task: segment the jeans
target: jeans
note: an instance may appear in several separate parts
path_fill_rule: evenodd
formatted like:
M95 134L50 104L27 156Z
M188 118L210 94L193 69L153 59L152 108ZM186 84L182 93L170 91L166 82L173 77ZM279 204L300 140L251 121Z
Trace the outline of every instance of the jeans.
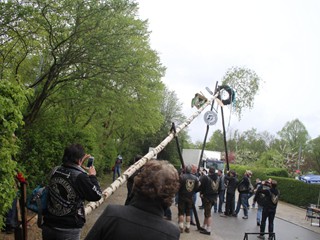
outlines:
M115 181L116 174L117 174L119 178L121 174L121 166L120 165L116 165L114 168L113 177L113 181Z
M52 228L47 226L43 226L42 229L42 239L45 240L80 240L80 238L81 228L73 228L69 229L57 228Z
M194 222L194 217L193 208L191 208L190 211L191 222ZM193 198L193 204L195 207L197 197L197 193L194 193Z
M258 204L257 215L257 223L259 223L260 225L262 218L262 213L263 207L262 206Z
M235 213L238 214L240 210L241 205L242 205L244 213L244 216L248 216L248 209L249 205L248 201L249 195L248 193L239 193L239 196L236 209Z
M12 205L11 209L9 209L5 216L6 217L5 222L6 225L12 227L12 228L16 228L18 225L17 208L17 198L15 198L12 203Z
M263 208L262 214L262 218L260 228L260 233L261 233L265 232L266 222L267 217L268 219L268 231L269 233L273 233L274 229L274 220L276 212L277 211L273 210L267 208ZM268 235L271 236L271 234Z
M218 210L219 213L222 213L222 207L224 202L225 196L225 190L221 190L220 192L219 190L219 196L218 194L219 199Z

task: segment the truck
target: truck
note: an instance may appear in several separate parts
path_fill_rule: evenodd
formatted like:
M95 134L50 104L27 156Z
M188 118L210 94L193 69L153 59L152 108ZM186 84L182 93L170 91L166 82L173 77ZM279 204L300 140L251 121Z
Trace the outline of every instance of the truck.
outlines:
M221 152L217 151L204 150L201 161L200 166L200 170L204 170L204 169L208 172L210 167L214 167L216 170L222 170L223 173L224 171L224 162L221 158ZM183 149L182 151L182 155L184 162L185 166L194 164L198 167L202 149Z

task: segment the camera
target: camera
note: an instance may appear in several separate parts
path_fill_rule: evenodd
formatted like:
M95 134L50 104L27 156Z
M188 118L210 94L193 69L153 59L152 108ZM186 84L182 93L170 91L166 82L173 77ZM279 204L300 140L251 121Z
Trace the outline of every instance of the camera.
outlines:
M94 161L94 157L89 157L87 165L88 169L89 168L92 166L93 166Z

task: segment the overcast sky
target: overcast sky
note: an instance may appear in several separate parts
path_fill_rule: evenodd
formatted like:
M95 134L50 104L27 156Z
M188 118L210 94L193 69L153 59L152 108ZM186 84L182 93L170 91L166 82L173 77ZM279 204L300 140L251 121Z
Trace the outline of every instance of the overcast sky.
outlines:
M171 91L175 91L180 101L183 105L183 112L188 118L197 110L191 107L191 100L196 92L201 92L210 97L204 87L214 88L216 81L220 83L227 70L232 66L245 67L255 71L264 82L255 100L254 109L245 111L240 122L235 114L230 114L230 106L224 106L225 120L228 135L237 128L242 132L255 127L259 132L266 131L275 135L289 121L299 119L305 126L311 138L320 137L320 108L319 104L320 78L320 0L235 0L231 1L201 0L196 1L186 0L138 0L140 18L144 20L148 19L151 33L151 47L158 52L162 63L167 68L166 75L162 80ZM193 141L203 141L206 127L203 117L208 108L200 116L189 125L188 131ZM215 130L222 129L221 121L215 125L210 127L209 138ZM220 110L218 115L221 120Z

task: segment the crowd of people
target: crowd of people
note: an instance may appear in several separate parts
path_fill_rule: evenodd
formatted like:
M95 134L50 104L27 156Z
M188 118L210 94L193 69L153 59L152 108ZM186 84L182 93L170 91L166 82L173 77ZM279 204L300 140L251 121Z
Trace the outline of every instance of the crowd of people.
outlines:
M269 238L273 240L274 228L274 221L279 195L276 181L270 179L263 181L257 178L253 186L251 182L252 172L247 169L239 179L237 173L233 170L227 171L225 175L223 170L211 167L208 172L204 169L199 172L196 165L188 165L178 171L166 160L149 160L145 165L131 176L127 181L127 196L124 204L108 205L93 226L85 238L87 240L93 239L97 240L116 239L179 239L181 234L190 232L191 225L196 225L201 234L211 235L213 219L212 212L218 213L222 217L237 217L243 208L243 220L248 219L249 200L252 196L252 207L257 206L256 222L260 229L260 234L257 238L264 239L267 233ZM98 201L102 196L100 185L97 179L94 165L85 168L85 161L91 156L85 152L84 147L76 143L65 148L61 165L54 168L50 175L47 208L42 227L42 239L47 240L65 239L70 240L79 240L82 228L86 222L84 207L85 201ZM123 160L122 156L118 155L115 161L113 171L113 182L116 176L120 177ZM174 202L178 210L178 223L167 221L172 219L171 207ZM203 211L203 223L199 222L196 206L197 195L202 200L199 212ZM143 157L138 154L133 160L131 165ZM268 231L266 232L266 222L268 218ZM239 196L236 202L236 192Z
M258 238L265 239L265 234L269 234L269 239L273 239L274 221L279 193L276 187L277 183L271 179L263 181L257 178L254 185L251 183L252 171L246 170L240 178L234 170L227 171L225 175L223 170L211 167L208 172L204 169L199 172L196 165L187 165L178 172L173 165L164 160L150 160L138 171L127 180L127 197L124 205L108 205L86 236L86 240L95 239L99 240L110 239L179 239L181 233L190 233L190 225L196 225L195 219L198 213L195 207L197 196L201 198L202 205L198 207L203 210L203 221L198 228L200 234L211 235L213 219L212 212L218 212L221 217L237 217L242 207L244 220L248 219L249 199L253 196L252 207L257 206L256 225L260 227L260 234ZM74 210L62 216L62 210L65 206L55 199L57 205L52 204L51 208L56 207L55 211L51 210L45 218L43 229L43 239L58 239L62 236L66 239L79 240L81 228L85 222L83 214L83 203L78 205ZM86 178L78 173L70 179L74 179L70 183L75 183L78 175L82 176L81 184L87 187L87 192L80 188L76 192L81 192L81 196L75 197L80 204L85 200L96 201L101 197L100 187L95 177L94 165L87 170ZM77 169L89 156L82 151L75 157L71 156L77 152L65 154L62 166L70 168L70 163ZM113 170L113 182L116 176L121 176L122 155L117 155ZM178 225L166 220L172 220L171 207L175 201L178 211ZM143 156L137 155L131 163L132 165ZM265 232L268 218L268 232ZM51 176L51 184L55 182ZM238 191L238 199L235 198ZM55 198L54 193L51 198ZM70 171L72 177L73 171Z

